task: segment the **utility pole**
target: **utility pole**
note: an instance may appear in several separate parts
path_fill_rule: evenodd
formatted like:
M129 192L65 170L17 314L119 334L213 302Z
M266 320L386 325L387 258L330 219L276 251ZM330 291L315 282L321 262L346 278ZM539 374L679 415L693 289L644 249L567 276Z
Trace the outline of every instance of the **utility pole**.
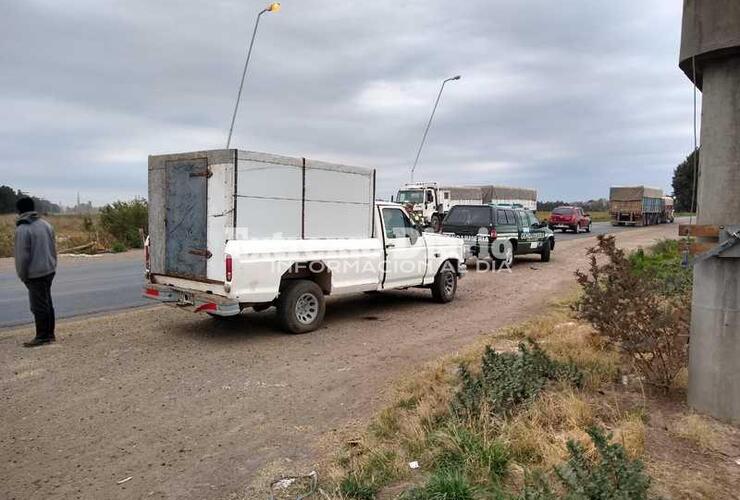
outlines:
M679 66L702 92L703 99L697 226L720 226L720 234L740 230L740 112L740 0L684 0L682 36ZM740 423L740 243L717 255L699 260L695 263L689 355L688 403L696 409L735 424ZM716 248L717 242L699 236L696 243L712 243Z
M441 98L444 89L446 84L451 81L456 81L461 79L461 75L456 75L456 76L445 79L442 83L434 104L433 109L427 124L418 150L412 167L410 173L410 182L413 183L415 170L423 148L429 131L435 114Z
M237 115L241 97L245 79L249 65L254 44L260 20L262 15L269 12L279 12L281 8L280 2L273 2L265 8L260 11L257 16L250 41L237 95L234 109L231 121L226 144L226 149L229 149L231 142L235 122Z

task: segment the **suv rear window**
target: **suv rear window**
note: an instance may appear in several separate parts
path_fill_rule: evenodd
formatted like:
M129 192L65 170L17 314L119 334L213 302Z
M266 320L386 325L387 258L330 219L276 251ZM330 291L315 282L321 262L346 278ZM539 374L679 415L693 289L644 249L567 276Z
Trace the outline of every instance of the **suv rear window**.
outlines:
M449 212L444 222L444 224L474 226L488 226L490 223L491 210L489 207L481 206L479 207L455 206Z
M552 210L552 214L563 215L573 215L574 210L571 208L554 208L556 209Z

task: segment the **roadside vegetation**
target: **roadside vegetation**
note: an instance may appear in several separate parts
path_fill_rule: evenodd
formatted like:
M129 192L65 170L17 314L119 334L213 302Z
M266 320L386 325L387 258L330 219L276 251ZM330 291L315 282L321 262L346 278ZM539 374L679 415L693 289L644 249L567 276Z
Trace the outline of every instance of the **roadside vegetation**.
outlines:
M726 459L722 446L732 441L735 430L689 411L684 404L687 321L687 298L691 288L691 273L681 267L677 243L669 240L628 255L616 248L613 237L601 237L592 250L590 267L576 274L581 292L567 301L552 305L546 314L523 324L503 329L466 350L429 364L398 386L391 404L380 412L360 436L347 440L324 474L323 490L326 498L347 499L397 498L410 500L523 499L634 499L663 497L720 498L732 496L739 476L736 463ZM607 310L618 310L619 320L607 322Z
M148 213L146 201L137 199L127 202L116 202L102 208L98 214L42 214L55 228L58 253L83 253L90 254L106 252L119 252L134 248L141 248L143 244L142 234L146 234L147 230ZM0 216L0 257L11 257L13 252L16 214L5 214Z

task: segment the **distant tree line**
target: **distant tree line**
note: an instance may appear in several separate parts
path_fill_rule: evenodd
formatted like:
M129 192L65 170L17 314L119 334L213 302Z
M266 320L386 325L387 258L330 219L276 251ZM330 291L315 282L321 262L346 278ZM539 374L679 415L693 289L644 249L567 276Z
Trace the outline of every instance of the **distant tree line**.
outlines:
M9 186L3 185L0 188L0 214L16 213L16 203L19 198L29 195L19 190L15 190ZM61 212L61 207L45 199L32 196L35 202L37 211L43 213L57 213Z
M559 206L577 206L583 208L585 212L604 212L609 210L609 203L607 199L601 198L602 199L583 201L568 202L557 200L559 201L538 201L537 206L537 211L550 211Z

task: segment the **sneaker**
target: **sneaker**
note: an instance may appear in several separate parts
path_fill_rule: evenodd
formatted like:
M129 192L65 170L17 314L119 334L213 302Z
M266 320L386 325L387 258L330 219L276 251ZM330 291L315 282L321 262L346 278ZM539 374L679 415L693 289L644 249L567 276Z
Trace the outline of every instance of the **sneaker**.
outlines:
M24 341L23 346L28 348L40 346L49 344L55 341L55 338L45 338L47 339L39 338L35 338L29 342L25 342Z

